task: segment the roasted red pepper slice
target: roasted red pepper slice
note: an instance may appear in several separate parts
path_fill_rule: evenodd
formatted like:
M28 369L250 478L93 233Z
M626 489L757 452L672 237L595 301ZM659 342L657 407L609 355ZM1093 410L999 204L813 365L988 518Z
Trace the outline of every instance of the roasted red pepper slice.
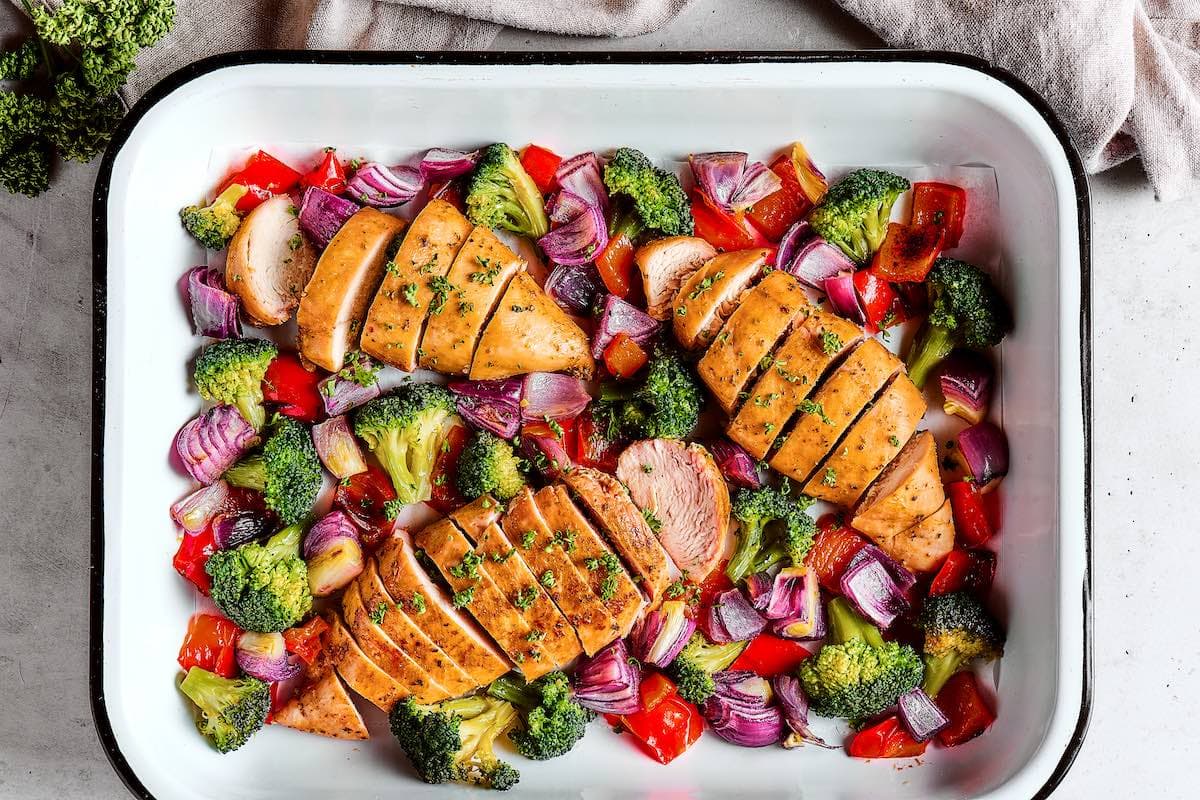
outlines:
M819 519L817 525L818 529L813 545L805 559L805 565L813 569L817 573L821 586L831 592L840 594L840 580L850 562L859 551L868 544L866 539L843 521L838 514L826 514Z
M562 161L561 157L549 150L536 145L530 144L521 152L520 157L521 164L537 186L543 195L550 193L554 188L556 184L555 174Z
M761 633L748 643L746 648L730 666L730 670L749 670L762 677L768 678L791 672L810 656L811 652L796 641L777 637L767 633Z
M323 636L330 630L328 623L321 616L316 616L302 625L285 630L283 636L287 651L294 654L307 664L312 664L324 646Z
M607 439L607 432L597 422L590 406L574 420L574 449L567 447L577 465L592 468L611 473L615 473L618 456L624 448L624 442ZM565 425L567 420L561 421Z
M344 167L336 155L335 148L329 147L324 150L321 160L313 169L303 175L300 180L301 186L319 188L334 194L341 194L347 188L347 181Z
M948 554L934 578L927 593L931 596L946 594L964 589L984 598L990 589L994 576L996 561L995 553L985 550L970 549L972 550L955 550Z
M945 230L935 225L906 225L898 223L889 223L885 238L880 248L874 255L870 272L883 280L901 282L920 282L924 280L941 250Z
M339 483L334 496L334 506L345 511L363 533L363 545L371 549L391 532L392 521L387 518L386 503L397 498L389 475L379 466L370 463L366 471L353 475Z
M457 486L458 462L468 438L468 429L462 425L455 425L447 432L435 461L432 476L431 498L427 503L442 514L447 514L466 504L466 500L459 494Z
M648 361L648 355L627 333L619 332L605 349L603 355L603 361L610 374L619 379L628 379L637 373Z
M305 368L296 354L289 352L281 352L272 361L263 377L263 396L266 401L280 405L279 413L311 424L322 420L326 416L323 402L318 385L322 376L318 373Z
M967 203L966 191L960 187L940 182L918 182L913 185L912 225L930 225L942 228L944 232L942 246L948 250L958 245L963 232Z
M691 211L695 225L695 235L708 242L719 251L733 251L747 249L755 246L757 240L741 223L736 217L720 208L702 190L694 189L691 194Z
M616 721L631 734L641 749L661 764L667 764L687 750L701 735L703 728L703 719L695 706L685 701L675 693L663 698L651 709L620 717L608 716L610 723Z
M934 699L936 703L949 720L949 724L938 733L938 740L943 746L950 747L956 746L981 735L996 720L996 714L983 699L974 674L968 671L953 674Z
M244 213L251 210L272 196L289 191L297 186L301 177L300 173L264 151L259 150L249 158L243 168L226 179L217 191L218 195L235 182L249 189L236 205L238 211Z
M203 531L195 535L184 535L173 559L173 565L177 572L196 586L205 596L209 595L211 588L211 579L205 571L205 565L209 557L216 549L214 535L210 527L206 527Z
M634 257L635 251L631 241L627 235L623 233L608 241L595 263L603 283L610 293L627 300L633 295L635 264Z
M858 270L853 277L853 282L867 321L865 328L870 334L888 328L897 323L897 297L895 292L887 281L878 277L869 270Z
M445 201L461 212L465 213L466 209L461 181L456 179L446 182L431 183L429 187L429 198L436 198Z
M918 742L909 735L895 716L890 716L881 722L859 732L852 737L846 747L847 754L856 758L903 758L920 756L925 752L928 742Z
M705 609L710 606L717 595L734 587L726 572L728 560L722 562L699 583L698 601L700 606Z
M782 185L780 189L755 203L746 213L747 218L771 241L778 242L790 226L802 218L812 207L798 181L790 155L784 154L771 163L770 169L781 178Z
M227 678L237 677L238 672L236 661L236 643L242 631L232 621L220 616L209 614L196 614L191 617L177 660L180 666L186 673L194 665Z
M652 711L664 700L676 694L676 685L662 673L657 671L648 671L643 676L639 688L642 711Z
M990 539L994 532L988 513L981 495L974 484L966 481L956 481L947 485L946 490L951 503L956 531L959 541L970 547L980 547Z

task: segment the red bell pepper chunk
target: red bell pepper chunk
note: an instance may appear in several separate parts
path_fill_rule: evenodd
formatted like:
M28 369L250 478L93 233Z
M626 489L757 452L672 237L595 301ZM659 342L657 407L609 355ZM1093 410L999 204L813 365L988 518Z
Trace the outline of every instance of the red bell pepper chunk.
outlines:
M907 758L921 756L924 752L929 742L918 742L909 735L896 716L890 716L881 722L859 732L852 737L846 747L847 754L853 757L867 759L878 758Z
M465 214L466 208L461 183L458 179L445 182L439 182L431 183L429 187L429 196L447 202L461 212Z
M858 270L853 277L853 282L867 321L865 328L870 334L893 326L896 322L897 295L888 282L878 277L869 270Z
M555 174L562 161L561 157L549 150L536 145L530 144L520 153L520 161L525 170L533 180L543 195L550 193L554 188L556 184Z
M653 710L664 700L676 694L677 689L675 684L663 673L656 671L648 671L643 677L639 687L639 694L642 710L649 711Z
M956 531L959 540L970 547L980 547L990 539L994 531L982 498L975 484L964 481L956 481L947 485L946 490L951 503Z
M693 217L696 236L707 241L719 251L731 251L747 249L756 246L756 241L761 240L761 234L758 239L746 229L736 216L725 211L718 206L701 190L695 188L691 194L691 212Z
M637 373L648 361L648 354L627 334L622 332L617 334L605 349L603 355L603 360L609 373L619 379L628 379Z
M912 224L915 226L928 225L939 227L944 231L942 246L947 249L952 249L958 245L963 232L967 203L966 191L960 187L940 182L916 182L913 187Z
M652 708L616 718L609 716L609 721L617 720L620 726L630 733L641 749L661 764L667 764L683 753L700 738L703 728L703 719L696 707L673 692L658 701Z
M798 180L790 155L784 154L771 163L770 168L781 180L782 184L780 189L755 203L746 213L749 220L771 241L778 242L790 226L799 220L810 210L812 206Z
M609 292L622 298L628 300L633 293L634 283L635 252L632 242L625 233L610 239L595 263L602 280Z
M281 352L272 361L263 377L263 394L265 401L280 404L279 413L311 424L322 420L326 416L319 386L321 375L305 368L296 354L289 352Z
M805 559L805 565L813 569L817 573L821 586L832 593L840 594L840 579L857 553L868 544L867 540L835 514L826 514L819 519L817 525L818 529L813 545Z
M236 661L236 644L241 632L237 625L223 617L210 614L196 614L191 617L177 660L180 666L185 672L196 666L227 678L237 677L238 672Z
M935 702L949 720L949 724L938 733L939 742L945 747L954 747L981 735L996 720L996 714L983 699L974 674L968 671L955 673L937 694Z
M616 469L617 459L624 447L624 442L610 440L602 426L598 424L590 407L573 420L559 420L565 428L570 421L574 429L574 447L567 448L577 466L594 468L605 472L614 473Z
M931 596L946 594L961 590L968 590L984 598L990 589L994 576L996 561L995 554L988 550L955 550L948 554L931 583L928 593Z
M206 527L201 533L194 535L184 535L173 559L173 566L179 574L195 585L203 595L208 596L211 589L211 579L204 569L209 556L216 550L214 535L210 527Z
M767 678L792 672L812 653L796 641L777 637L767 633L759 633L747 646L730 667L731 670L749 670L762 677Z
M239 212L246 213L274 195L288 192L299 184L301 177L300 173L264 151L259 150L249 158L243 168L226 179L217 191L218 195L234 183L245 186L248 190L235 206Z
M467 442L468 434L467 427L460 425L455 425L447 432L435 461L432 476L431 497L427 504L443 514L447 514L466 504L466 500L459 494L457 487L458 461Z
M724 560L716 567L701 581L698 587L698 603L702 609L710 606L717 595L735 586L726 573L728 561Z
M347 513L362 532L362 542L365 547L372 548L390 534L392 524L387 515L386 506L389 501L396 499L396 494L389 475L378 465L370 464L366 471L353 475L339 483L335 491L333 505Z
M316 616L302 625L285 630L283 634L286 650L294 654L307 664L311 664L323 648L324 644L323 636L331 629L328 624L321 616Z
M945 230L934 225L906 225L898 223L889 223L885 238L880 248L874 255L870 272L883 280L901 282L923 282L941 251Z
M305 188L310 187L320 188L333 194L340 194L345 191L347 184L345 169L336 155L334 147L326 148L319 163L311 170L303 175L300 180L300 185Z

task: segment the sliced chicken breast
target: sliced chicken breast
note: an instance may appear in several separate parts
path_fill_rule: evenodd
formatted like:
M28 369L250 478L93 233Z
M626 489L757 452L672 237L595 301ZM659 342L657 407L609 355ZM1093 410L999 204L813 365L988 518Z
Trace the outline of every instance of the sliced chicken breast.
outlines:
M548 527L553 531L574 537L575 548L568 552L576 568L585 578L592 591L602 602L617 626L617 638L627 635L639 617L645 602L635 583L621 564L619 559L579 509L562 486L548 486L539 490L534 499Z
M807 315L811 308L801 283L786 272L774 271L742 295L737 307L730 316L697 366L697 372L725 413L731 413L738 404L743 389L793 324Z
M590 351L589 338L570 316L551 300L527 273L521 272L513 278L484 331L472 363L470 374L472 380L504 378L531 372L565 372L587 379L591 379L595 366Z
M524 267L524 262L511 250L500 242L491 230L482 226L476 226L458 253L449 272L429 306L429 317L421 344L419 363L421 367L447 374L466 374L470 368L475 349L487 322L513 276Z
M602 601L591 589L585 572L580 573L570 556L577 547L576 534L569 529L551 529L535 504L531 490L527 487L511 501L502 523L504 534L517 547L517 552L534 574L543 578L549 574L550 580L540 580L552 600L575 631L585 653L591 656L617 637L619 628Z
M885 539L876 540L879 547L906 567L917 572L931 572L939 568L946 556L954 549L955 529L950 501L946 500L939 509L907 530Z
M309 361L331 372L341 369L347 353L358 347L361 330L368 308L383 276L387 252L394 239L405 227L404 221L371 208L363 208L350 217L323 252L301 298L297 314L298 340L301 355Z
M810 316L795 327L754 383L747 398L727 428L727 435L744 448L756 459L763 459L795 413L800 403L808 397L831 365L861 340L864 334L861 328L841 318L814 308Z
M702 238L687 236L675 236L657 239L639 248L635 254L635 262L640 271L649 315L658 320L665 321L671 317L673 300L683 282L708 261L717 255L715 248Z
M324 617L330 626L330 637L321 654L322 658L328 657L330 662L335 665L338 673L352 690L386 713L391 709L394 704L412 694L410 687L403 686L367 657L353 638L337 614L329 612Z
M760 274L770 253L766 248L721 253L711 259L684 281L672 303L672 321L677 342L685 349L701 349L709 345L726 319L734 309L741 294Z
M609 541L632 571L642 590L653 604L660 602L664 591L678 574L677 570L623 484L608 474L589 468L576 468L563 477L566 483L599 525Z
M897 374L870 407L866 409L816 471L803 490L807 495L846 507L852 506L909 439L926 411L926 403L920 391L903 372Z
M673 440L656 439L635 442L624 450L618 461L616 476L628 487L633 502L658 523L657 536L676 566L693 581L702 581L717 565L724 553L729 524L730 502L727 484L710 454L702 446Z
M392 538L384 542L376 551L380 578L388 593L416 624L479 685L487 684L512 668L509 660L467 615L455 608L443 589L432 580L417 561L411 537L406 531L398 531Z
M240 299L245 312L256 325L266 326L280 325L288 321L299 305L302 292L312 276L317 260L317 251L301 231L289 195L281 194L266 200L248 214L229 243L225 274L226 287Z
M939 509L946 499L940 473L936 444L933 434L928 431L919 431L910 438L901 451L889 464L855 507L851 521L854 528L876 539L885 538L910 528Z
M411 620L400 605L387 592L380 579L374 557L370 558L364 571L355 581L365 608L372 610L379 627L389 638L427 673L445 688L451 696L461 696L479 685Z
M314 733L334 738L352 740L365 740L370 737L365 724L341 680L332 666L326 666L321 673L301 686L296 693L280 708L274 712L272 718L274 723L308 733Z
M342 611L347 626L362 650L375 664L405 687L418 702L425 703L437 702L450 696L450 692L420 666L415 660L396 645L375 621L383 616L387 607L378 605L370 610L365 606L357 583L351 583L342 595Z
M432 300L472 229L472 224L452 205L442 200L431 200L413 220L398 251L385 268L385 275L367 314L361 339L361 348L364 352L404 371L411 372L417 368L419 345Z

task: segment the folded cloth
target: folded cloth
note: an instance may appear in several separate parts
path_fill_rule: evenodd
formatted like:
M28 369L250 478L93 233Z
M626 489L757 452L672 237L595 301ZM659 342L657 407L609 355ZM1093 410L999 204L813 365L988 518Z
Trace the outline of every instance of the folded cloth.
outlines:
M951 50L974 54L1012 72L1046 98L1069 129L1089 171L1099 172L1140 154L1146 173L1160 200L1194 195L1200 186L1200 4L1193 0L835 0L892 46Z

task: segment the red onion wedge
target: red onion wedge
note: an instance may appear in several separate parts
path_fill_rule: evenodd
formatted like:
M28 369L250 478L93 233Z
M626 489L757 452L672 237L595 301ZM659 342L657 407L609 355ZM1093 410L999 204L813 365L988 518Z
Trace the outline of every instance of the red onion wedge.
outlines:
M583 411L592 399L585 382L575 377L556 373L529 373L523 378L520 403L521 415L524 420L536 420L573 418Z
M530 461L547 480L557 479L563 472L572 469L574 465L563 441L554 432L538 433L531 433L527 430L522 430L517 440L518 449L523 456Z
M215 516L211 523L215 546L219 550L232 549L248 543L266 538L272 531L276 522L275 518L252 509L239 508Z
M229 496L229 485L222 480L216 481L193 492L171 506L170 513L172 520L182 528L189 536L201 533Z
M517 435L520 426L522 383L521 379L513 378L504 380L458 381L449 383L447 388L457 397L457 409L462 416L477 427L492 432L505 439L511 439Z
M746 450L726 438L711 440L706 446L722 473L728 481L736 486L753 489L761 487L762 481L758 473L756 463Z
M362 452L345 416L334 416L312 427L312 437L315 449L321 462L333 476L341 480L365 471L367 467Z
M671 600L648 612L633 629L629 638L629 643L633 656L644 664L662 668L668 666L685 646L696 629L696 623L688 612L687 603L679 600Z
M360 206L348 199L338 196L318 187L310 187L304 191L299 212L298 221L301 228L318 247L324 249L349 218L359 210Z
M640 309L615 295L609 294L605 298L593 338L592 352L595 359L602 359L605 350L618 333L626 333L638 346L644 346L659 331L659 322Z
M790 272L789 267L801 246L816 236L807 220L801 219L790 226L781 237L775 257L775 268Z
M479 157L479 151L468 152L439 148L434 148L427 151L419 165L418 170L424 181L447 181L465 174L473 169Z
M803 283L815 289L829 291L826 282L842 273L853 273L855 266L840 249L817 235L798 244L797 248L786 265L780 267L791 274Z
M711 200L727 212L742 211L761 199L779 190L782 185L781 179L761 162L747 163L748 157L746 153L736 152L714 152L689 155L689 161L695 181Z
M822 286L827 295L830 306L835 313L859 325L865 324L866 318L860 303L853 281L853 272L842 272L824 280Z
M299 663L293 663L287 652L283 635L279 633L262 633L246 631L239 636L236 646L235 656L238 665L243 672L255 678L271 683L290 679L298 675L302 668Z
M772 687L781 707L786 724L791 733L784 739L783 746L788 749L795 748L807 743L828 749L839 749L836 745L829 744L812 732L808 721L809 703L798 678L790 674L782 674L771 679Z
M614 714L631 714L640 710L640 670L632 664L624 640L617 640L591 657L583 657L576 671L574 699L581 705L599 713Z
M571 314L579 316L589 313L598 297L604 290L600 277L594 265L589 263L578 265L556 265L550 273L544 287L547 294L564 310Z
M555 174L558 185L564 190L581 198L590 205L599 209L602 214L607 212L609 201L607 191L603 183L599 161L595 153L585 152L564 161L560 164Z
M940 366L939 382L944 400L944 412L958 416L972 424L979 424L987 415L992 392L994 372L991 362L978 352L954 351Z
M915 586L917 579L915 573L902 565L890 556L875 544L868 544L859 550L851 564L860 557L873 559L880 562L884 567L901 592L907 596L910 590Z
M238 299L225 289L223 278L219 271L205 266L191 268L186 275L194 331L198 335L221 339L241 337Z
M367 162L360 167L349 180L346 193L347 197L364 204L380 208L396 207L410 201L425 186L419 169L403 165L391 167L377 162Z
M347 355L345 364L341 370L319 382L319 390L326 412L330 416L341 415L379 396L382 391L378 381L378 375L383 365L363 353L353 351Z
M841 593L854 604L862 615L882 629L887 629L908 607L908 601L883 563L869 554L865 555L860 552L852 561L840 581Z
M254 429L233 406L217 406L186 423L177 435L175 443L176 450L189 474L197 481L205 485L215 482L248 449L259 440Z
M557 196L549 218L561 224L540 238L538 244L548 257L558 264L575 265L591 262L608 243L607 225L603 213L599 207L587 203L584 199L564 190Z
M949 720L932 699L920 688L915 688L901 695L897 702L900 721L909 734L918 742L927 741L949 724Z
M815 572L806 566L784 568L775 577L767 603L763 612L766 617L773 620L772 631L782 637L800 640L809 640L819 638L825 634L825 622L820 594L819 579Z
M973 479L980 491L987 491L1007 475L1009 468L1009 451L1007 439L1002 429L990 422L984 421L963 430L957 436L957 448Z
M346 586L364 570L364 559L357 529L344 511L333 511L318 520L307 533L303 545L303 554L308 566L308 576L311 594L316 597L330 596Z
M754 608L738 588L734 588L718 594L706 612L705 631L709 640L716 644L721 644L752 639L765 629L767 622Z
M721 738L734 744L747 747L762 747L777 743L783 734L784 718L779 708L770 704L772 693L769 682L749 671L718 672L714 676L715 691L702 705L703 714Z
M768 571L753 574L745 578L745 589L750 603L757 611L761 612L765 610L770 601L774 582L772 574Z
M754 162L747 166L741 178L739 185L730 200L730 206L734 212L744 211L760 200L778 191L782 186L782 182L778 175L761 162Z

